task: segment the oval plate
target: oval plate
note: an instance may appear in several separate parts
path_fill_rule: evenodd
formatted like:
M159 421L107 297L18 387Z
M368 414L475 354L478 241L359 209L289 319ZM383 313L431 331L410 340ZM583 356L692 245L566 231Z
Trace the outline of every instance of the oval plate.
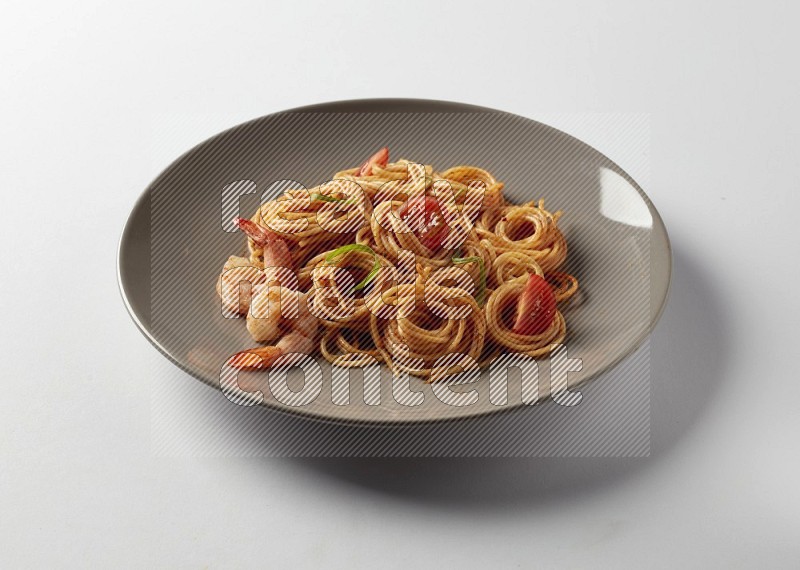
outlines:
M119 247L118 274L123 299L134 321L149 340L176 365L208 385L220 389L220 369L231 354L253 345L241 320L224 318L213 286L227 256L245 253L244 237L231 229L230 195L239 195L239 210L249 218L263 199L270 199L284 189L276 181L292 179L310 187L328 180L337 171L357 164L379 147L389 145L393 158L406 158L444 169L461 163L484 167L505 184L505 195L515 203L544 198L549 211L564 210L560 225L570 247L566 269L578 277L582 292L564 311L569 333L565 341L569 357L582 360L582 370L568 373L569 387L586 381L615 365L639 346L658 321L667 297L671 273L671 255L667 232L651 201L633 180L607 157L579 140L543 124L508 113L456 103L421 100L385 99L334 102L280 112L234 127L198 145L170 165L141 195L126 224ZM504 405L490 402L488 370L474 385L453 388L453 392L477 390L478 400L466 406L444 405L426 384L413 378L406 386L423 394L423 403L412 407L393 394L390 372L383 366L380 405L366 405L361 381L352 382L349 404L334 404L331 392L331 367L320 359L323 374L321 391L309 404L291 405L277 400L270 392L267 373L240 375L239 386L267 407L319 419L352 424L407 424L474 417L522 407L520 374L508 374L508 398ZM539 361L539 399L549 395L549 358ZM287 379L290 390L302 390L304 380L297 373Z

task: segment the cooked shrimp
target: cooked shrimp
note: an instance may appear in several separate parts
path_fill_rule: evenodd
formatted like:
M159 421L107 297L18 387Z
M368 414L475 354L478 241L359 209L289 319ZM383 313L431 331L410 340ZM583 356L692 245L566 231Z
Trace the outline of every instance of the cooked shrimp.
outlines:
M285 267L289 269L293 269L293 261L288 246L285 241L269 229L263 227L248 219L237 217L233 221L240 229L260 247L263 248L264 256L264 267Z
M262 342L270 342L280 338L275 345L259 347L239 352L230 359L228 363L235 368L248 369L261 369L271 367L279 357L288 354L309 354L313 352L319 327L317 318L308 310L306 294L278 286L264 287L253 299L247 317L247 328L254 340Z
M247 329L253 339L259 342L277 342L273 345L258 347L237 353L227 362L230 366L242 369L261 369L271 367L280 356L287 354L311 354L314 349L319 327L317 318L309 312L305 293L295 291L283 286L261 284L257 294L253 295L247 314ZM235 224L264 250L264 267L284 267L292 269L294 264L287 243L269 230L249 220L236 217Z
M388 147L383 147L365 161L359 168L355 175L359 177L372 175L373 166L386 167L389 159L389 151Z
M216 290L222 301L223 308L226 314L246 314L249 309L250 303L262 286L265 280L265 275L261 269L253 265L249 259L232 255L225 263L216 285ZM244 282L249 282L251 286L250 295L240 294L240 285Z

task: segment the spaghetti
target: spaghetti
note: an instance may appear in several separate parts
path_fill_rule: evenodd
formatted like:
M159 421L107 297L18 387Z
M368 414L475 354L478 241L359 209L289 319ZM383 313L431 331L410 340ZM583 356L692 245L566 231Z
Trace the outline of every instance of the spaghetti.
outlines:
M237 219L238 226L247 234L248 258L230 257L216 286L227 312L247 314L248 330L271 331L254 338L269 344L240 352L228 362L239 368L268 368L289 353L318 354L336 366L355 367L378 362L430 381L483 364L503 351L538 357L548 354L566 336L566 323L557 306L569 301L579 289L576 278L559 270L567 257L567 243L558 226L562 211L548 212L543 200L514 205L504 198L503 183L477 166L456 166L438 173L433 167L404 160L390 161L385 147L359 167L338 171L332 181L310 189L297 188L263 204L250 220ZM294 319L280 311L286 303L276 290L302 299ZM252 301L242 299L241 283L247 281Z

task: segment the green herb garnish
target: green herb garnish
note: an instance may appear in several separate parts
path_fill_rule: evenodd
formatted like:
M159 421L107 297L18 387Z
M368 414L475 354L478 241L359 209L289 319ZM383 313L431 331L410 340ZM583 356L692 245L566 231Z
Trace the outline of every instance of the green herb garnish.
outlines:
M483 258L479 256L471 256L469 257L453 257L452 260L453 264L458 265L470 263L477 263L480 269L479 276L480 282L477 296L476 297L479 306L483 305L486 289L486 275L485 264Z
M355 286L354 290L361 290L373 280L381 268L381 265L377 255L371 248L365 245L355 243L340 247L328 253L325 259L327 263L336 263L337 259L352 251L359 251L372 254L374 262L373 267L364 279L360 283Z
M311 198L313 200L328 202L337 202L345 200L345 198L339 198L332 196L317 193L312 195Z
M322 194L314 194L310 196L312 201L335 202L348 205L356 203L358 199L346 197L338 198L333 196Z

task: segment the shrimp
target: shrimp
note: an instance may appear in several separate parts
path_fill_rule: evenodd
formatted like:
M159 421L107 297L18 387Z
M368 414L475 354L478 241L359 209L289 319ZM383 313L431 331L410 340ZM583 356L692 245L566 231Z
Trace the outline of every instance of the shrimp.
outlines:
M246 314L249 309L251 301L263 285L266 277L261 269L253 265L249 259L243 257L231 256L225 263L216 285L216 290L222 302L223 308L226 315ZM240 294L240 285L244 282L249 282L251 286L250 295Z
M216 286L217 292L222 301L225 314L247 314L251 302L266 280L266 275L247 258L235 256L231 256L224 264L223 269ZM247 219L237 218L233 222L260 247L264 248L264 267L280 266L292 269L292 259L288 247L284 241L272 232ZM244 280L252 285L251 295L240 295L240 285Z
M388 147L383 147L366 160L358 169L355 176L359 177L372 175L372 169L374 165L382 168L387 165L389 158L389 151Z
M233 221L242 231L260 247L263 248L264 256L264 267L285 267L289 269L293 269L293 260L287 244L284 240L268 229L263 227L248 219L237 217Z
M283 286L264 283L253 297L247 312L247 329L253 339L259 342L274 342L275 344L258 347L239 352L229 359L228 364L235 368L251 370L270 368L281 356L289 354L312 354L319 329L318 319L309 312L306 294ZM292 269L294 264L286 242L267 229L242 218L235 218L235 224L264 250L264 267L284 267ZM286 364L292 363L291 358Z
M254 340L261 342L272 342L279 339L274 345L258 347L239 352L228 361L229 365L242 369L259 369L270 368L279 357L288 354L310 354L314 349L319 327L318 319L308 310L306 293L296 292L281 286L264 287L253 299L247 317L247 329ZM291 310L293 298L297 300L296 312Z

